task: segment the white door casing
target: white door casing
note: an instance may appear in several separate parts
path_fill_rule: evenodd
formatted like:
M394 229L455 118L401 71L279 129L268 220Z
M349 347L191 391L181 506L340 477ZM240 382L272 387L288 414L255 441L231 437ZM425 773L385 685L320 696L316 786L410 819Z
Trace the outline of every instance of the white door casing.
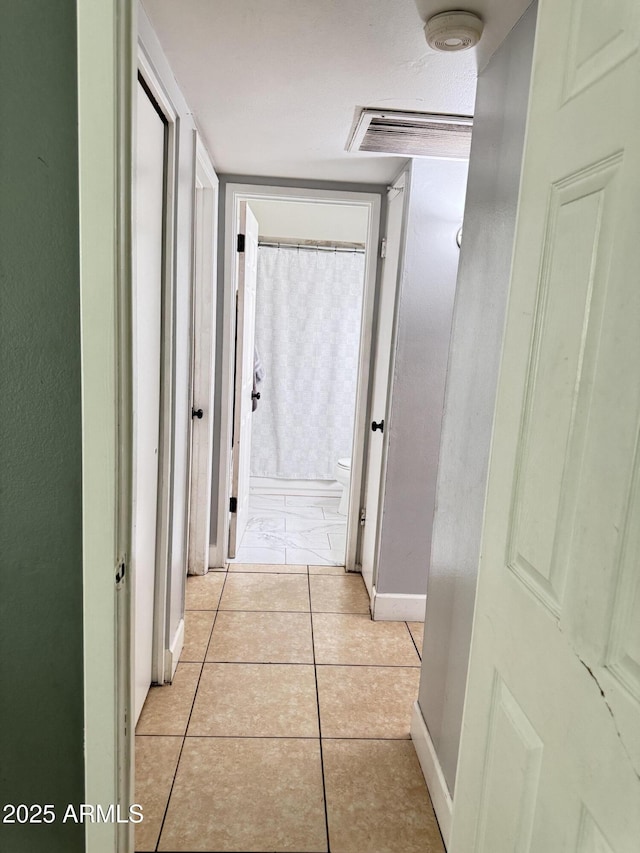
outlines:
M406 203L406 173L403 172L388 191L387 200L387 219L384 257L382 270L373 371L373 381L370 411L371 420L386 425L389 399L391 368L403 226ZM369 422L366 429L371 430L368 439L365 497L364 505L366 517L362 538L361 561L362 573L369 595L373 596L379 541L380 515L384 494L384 463L386 454L387 434L378 429L374 432Z
M346 567L348 571L358 570L356 559L360 544L359 525L364 463L364 437L366 429L373 313L374 309L380 213L380 196L375 193L230 183L226 185L225 222L224 293L220 399L221 417L214 437L220 449L218 487L215 542L210 551L210 566L223 566L228 553L227 546L229 539L229 503L232 459L231 436L233 425L232 411L233 399L233 368L237 266L235 247L239 206L242 200L261 199L284 200L365 206L368 212L365 264L365 277L355 414L354 440L352 453L351 484L347 522Z
M640 836L640 384L640 291L636 274L640 266L640 111L640 5L634 0L612 4L583 0L562 3L544 0L540 4L511 284L491 457L471 657L453 813L450 853L637 853Z
M124 0L107 0L96 5L92 0L77 0L80 289L82 372L82 440L83 610L85 802L92 803L133 803L132 728L125 720L131 719L133 692L130 619L132 577L129 564L131 523L130 486L131 432L131 211L133 151L132 123L136 93L133 8ZM133 848L132 824L84 822L86 851L108 850L123 853ZM124 561L128 569L117 585L114 580Z
M218 181L202 143L196 139L196 178L194 212L194 245L192 410L202 409L202 418L192 418L190 497L189 504L189 527L188 570L190 574L205 574L209 567L212 474L214 393L216 293L215 285Z
M247 524L248 514L250 476L252 400L254 368L255 321L256 299L258 239L258 223L247 202L242 200L239 207L239 217L238 234L244 236L244 249L237 252L238 272L235 377L234 430L233 436L231 493L236 502L236 510L231 513L229 532L229 559L235 557Z
M135 238L135 270L133 290L133 484L132 566L134 581L135 719L137 720L152 680L152 667L158 509L158 492L160 425L161 341L162 303L165 148L165 125L142 85L137 83L137 99Z

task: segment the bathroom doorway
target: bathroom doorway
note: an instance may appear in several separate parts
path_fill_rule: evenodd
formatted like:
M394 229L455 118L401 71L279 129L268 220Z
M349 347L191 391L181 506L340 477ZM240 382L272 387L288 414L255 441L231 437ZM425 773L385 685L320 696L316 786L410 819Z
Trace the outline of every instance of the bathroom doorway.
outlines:
M372 194L291 190L274 192L270 188L230 185L227 189L226 245L227 308L225 318L232 323L236 352L226 365L229 389L227 404L237 417L230 425L229 441L236 451L221 469L221 485L227 487L221 498L226 559L243 563L333 565L356 571L364 450L367 433L366 411L377 254L380 197ZM244 263L235 241L243 203L248 206L258 222L255 323L249 331L246 320L236 322L236 297L241 307ZM241 443L251 468L243 490L237 475ZM235 367L247 363L247 345L253 352L250 389ZM252 413L241 427L237 398L252 397Z

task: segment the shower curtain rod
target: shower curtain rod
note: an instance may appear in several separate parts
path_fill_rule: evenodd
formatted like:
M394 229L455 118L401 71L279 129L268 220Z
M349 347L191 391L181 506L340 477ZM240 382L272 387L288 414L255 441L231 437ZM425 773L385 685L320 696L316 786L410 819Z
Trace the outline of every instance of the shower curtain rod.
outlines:
M365 245L362 243L355 243L331 241L294 240L265 237L266 238L259 239L258 246L262 247L325 251L355 253L365 253Z

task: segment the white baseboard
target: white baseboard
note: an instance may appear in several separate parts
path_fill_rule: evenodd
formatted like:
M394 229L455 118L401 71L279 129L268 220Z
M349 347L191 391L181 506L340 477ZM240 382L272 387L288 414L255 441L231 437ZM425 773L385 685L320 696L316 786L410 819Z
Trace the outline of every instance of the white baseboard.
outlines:
M426 605L426 595L416 595L387 593L378 593L374 584L372 599L372 617L374 621L424 621Z
M343 490L338 482L333 480L295 480L279 478L261 477L251 476L250 481L250 492L259 495L275 494L296 495L315 496L319 497L326 496L339 496Z
M412 739L426 783L444 842L445 848L449 846L452 818L453 802L432 741L417 700L414 704L410 730Z
M184 632L185 626L184 619L181 619L172 642L169 649L165 651L165 669L164 678L165 682L172 682L177 667L184 643Z

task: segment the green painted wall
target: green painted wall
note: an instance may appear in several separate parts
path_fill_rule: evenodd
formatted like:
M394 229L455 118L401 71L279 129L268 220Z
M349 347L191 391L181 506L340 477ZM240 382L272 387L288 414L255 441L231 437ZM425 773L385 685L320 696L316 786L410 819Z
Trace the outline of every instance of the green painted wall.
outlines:
M78 234L76 24L74 0L0 0L0 315L0 803L55 804L58 817L54 825L0 825L0 850L10 853L73 853L84 850L84 827L62 820L65 804L83 802L82 585L80 351Z

